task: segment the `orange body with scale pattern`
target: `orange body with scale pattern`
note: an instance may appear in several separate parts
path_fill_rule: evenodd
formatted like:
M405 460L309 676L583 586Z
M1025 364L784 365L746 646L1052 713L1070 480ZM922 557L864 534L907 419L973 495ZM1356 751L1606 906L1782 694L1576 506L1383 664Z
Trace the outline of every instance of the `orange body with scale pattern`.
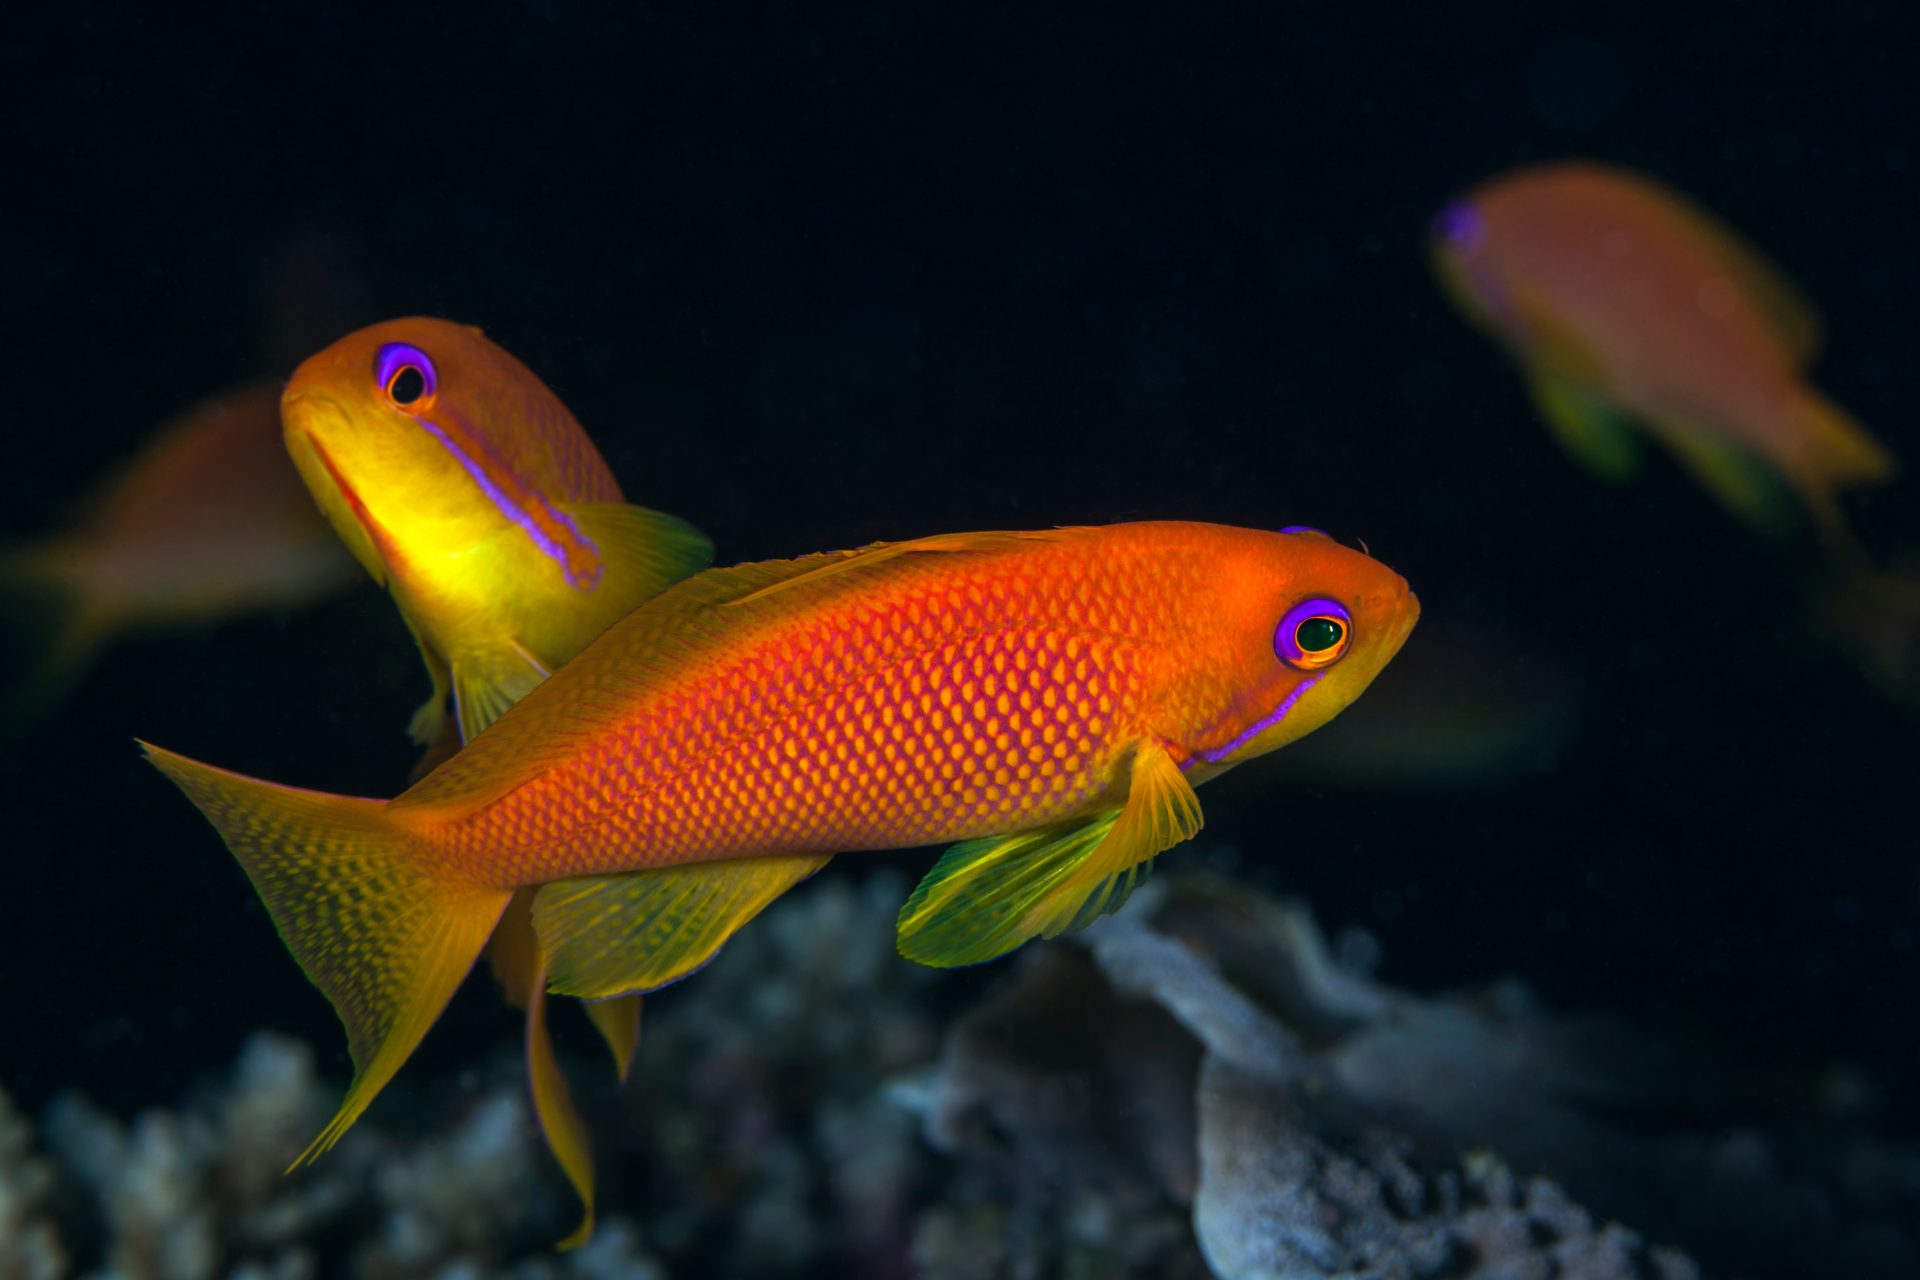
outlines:
M1318 728L1358 696L1403 643L1419 605L1398 574L1312 530L1262 531L1168 521L1038 532L957 535L699 573L628 614L413 789L387 803L307 792L250 779L149 746L149 756L218 827L259 891L289 947L342 1015L358 1069L352 1089L308 1156L336 1142L423 1038L514 897L526 889L549 990L591 999L645 992L692 973L771 900L842 852L956 841L901 910L900 951L931 965L971 964L1085 923L1119 904L1153 858L1200 829L1196 784Z
M743 602L710 606L722 644L682 652L640 681L633 674L673 645L699 577L630 615L397 806L452 799L560 736L574 746L507 793L433 825L445 856L492 884L514 887L572 876L772 853L824 853L916 846L1038 826L1124 800L1127 754L1143 740L1164 745L1196 784L1234 762L1206 760L1282 702L1303 677L1275 657L1270 639L1284 600L1315 593L1349 597L1360 645L1397 647L1417 610L1403 580L1375 562L1325 539L1167 521L1031 535L990 549L897 557L855 583L837 575ZM1291 738L1330 718L1365 686L1317 689L1275 730ZM1355 675L1378 665L1350 659Z

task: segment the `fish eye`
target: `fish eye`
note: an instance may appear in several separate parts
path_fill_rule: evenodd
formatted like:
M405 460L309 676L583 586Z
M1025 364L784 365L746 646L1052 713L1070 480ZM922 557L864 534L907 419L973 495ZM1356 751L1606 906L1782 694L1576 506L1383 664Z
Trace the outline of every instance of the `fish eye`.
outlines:
M407 365L401 367L393 376L386 388L388 396L397 404L409 405L421 398L425 390L425 375L415 366Z
M1484 230L1484 223L1480 214L1464 199L1450 204L1434 216L1430 223L1430 233L1435 239L1458 248L1470 248L1478 242Z
M1291 666L1304 670L1315 670L1328 666L1344 655L1350 644L1352 632L1351 618L1347 609L1336 601L1322 597L1302 602L1289 610L1276 630L1274 644L1276 654Z
M424 408L434 395L438 383L432 360L424 352L410 345L397 343L384 345L376 355L374 371L376 383L391 403L397 407L410 411Z

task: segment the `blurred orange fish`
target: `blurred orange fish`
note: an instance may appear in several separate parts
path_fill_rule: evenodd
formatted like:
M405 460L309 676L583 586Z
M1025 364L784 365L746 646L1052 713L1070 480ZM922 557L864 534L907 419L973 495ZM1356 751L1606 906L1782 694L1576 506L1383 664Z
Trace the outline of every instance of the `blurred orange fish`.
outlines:
M351 583L354 567L314 507L281 443L278 384L248 384L199 404L163 425L146 447L93 496L72 528L41 543L0 553L0 583L15 592L49 598L50 602L21 612L46 632L42 654L9 697L5 722L18 727L49 709L91 656L118 631L202 624L250 611L304 605Z
M1853 549L1835 495L1845 487L1888 479L1895 462L1876 440L1806 382L1804 374L1820 343L1817 317L1773 267L1731 231L1678 194L1639 174L1586 161L1528 167L1490 180L1445 209L1433 222L1433 254L1441 279L1462 309L1510 349L1528 378L1536 406L1568 448L1609 479L1630 472L1638 454L1625 418L1641 423L1728 507L1750 522L1777 527L1797 496L1831 548Z

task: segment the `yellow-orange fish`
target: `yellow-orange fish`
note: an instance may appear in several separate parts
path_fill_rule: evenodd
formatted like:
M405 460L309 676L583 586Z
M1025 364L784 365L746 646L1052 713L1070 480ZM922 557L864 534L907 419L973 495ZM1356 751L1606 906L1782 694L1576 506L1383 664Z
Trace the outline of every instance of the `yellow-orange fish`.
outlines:
M337 533L369 573L391 592L424 657L434 688L410 728L417 742L431 743L440 735L450 693L462 740L472 737L629 608L709 562L712 547L696 530L673 517L624 504L619 486L592 442L565 406L528 368L474 328L417 316L378 324L349 335L301 364L286 388L281 402L287 449Z
M694 972L767 903L841 852L957 841L914 892L899 917L901 952L937 966L977 962L1088 922L1119 904L1156 855L1199 830L1198 784L1302 736L1340 713L1396 653L1418 617L1418 604L1400 575L1310 529L1274 533L1195 523L1159 522L1035 532L956 535L702 573L627 615L429 777L392 802L329 795L253 780L150 746L149 755L218 828L256 886L290 949L345 1022L358 1074L338 1113L302 1159L321 1153L342 1135L423 1038L515 896L529 887L545 986L593 1000L654 989Z
M1624 477L1637 459L1627 419L1641 423L1733 511L1755 523L1778 524L1786 494L1796 494L1832 546L1850 548L1835 496L1841 488L1888 478L1894 462L1878 442L1806 382L1804 374L1820 343L1817 317L1776 270L1729 229L1679 195L1642 175L1585 161L1537 165L1497 177L1470 191L1434 219L1433 254L1440 275L1458 305L1510 349L1527 375L1535 404L1566 446L1607 478Z
M414 736L432 744L423 766L444 759L622 614L709 561L711 547L694 529L673 518L623 504L620 489L594 445L564 405L529 369L474 328L414 317L382 323L349 335L301 365L283 395L286 443L322 508L367 570L389 590L418 643L435 685L415 719ZM525 896L505 913L489 954L509 1001L525 1009L528 1065L536 1111L546 1138L586 1208L581 1228L567 1243L584 1241L593 1221L593 1180L585 1133L554 1056L545 1016L540 960ZM638 996L586 1006L625 1079L638 1038ZM448 724L443 713L450 688L456 715Z
M303 605L351 583L353 567L313 508L280 444L277 385L253 383L212 398L167 421L134 459L103 484L72 528L41 543L0 553L0 582L12 590L49 597L34 612L50 636L42 662L26 671L9 700L8 721L23 722L33 712L45 710L98 649L117 632L205 623L250 611Z

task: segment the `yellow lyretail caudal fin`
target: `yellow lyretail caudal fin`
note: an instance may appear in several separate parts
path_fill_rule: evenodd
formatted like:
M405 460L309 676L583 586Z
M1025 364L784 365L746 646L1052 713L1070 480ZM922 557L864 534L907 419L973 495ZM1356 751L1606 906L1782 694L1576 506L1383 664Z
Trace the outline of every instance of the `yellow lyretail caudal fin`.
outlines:
M550 970L551 991L591 999L651 991L685 977L707 963L729 937L778 896L825 865L831 855L735 859L605 876L580 877L548 883L536 893L533 911L535 927Z
M529 976L531 994L526 1006L526 1047L528 1074L536 1115L549 1147L583 1205L583 1218L576 1230L556 1246L564 1251L584 1244L592 1234L595 1218L594 1172L586 1130L556 1060L546 1022L545 970L537 967Z
M457 880L381 802L284 787L212 767L142 742L149 760L179 786L223 836L269 910L279 933L311 981L326 995L346 1028L357 1074L338 1113L293 1167L313 1159L335 1143L412 1053L480 953L511 895Z
M948 851L910 895L897 920L900 954L926 965L946 967L990 961L1036 936L1049 937L1080 928L1120 906L1146 874L1156 855L1198 832L1203 819L1196 794L1169 754L1158 746L1144 745L1135 751L1126 806L1076 821L1010 835L963 842Z

